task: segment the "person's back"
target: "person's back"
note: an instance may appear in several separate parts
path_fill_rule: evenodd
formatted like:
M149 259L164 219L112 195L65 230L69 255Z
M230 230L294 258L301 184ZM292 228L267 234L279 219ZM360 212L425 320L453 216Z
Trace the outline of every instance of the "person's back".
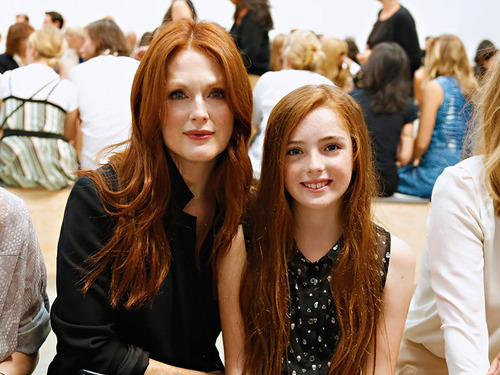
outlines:
M9 186L32 188L42 188L52 190L60 189L72 184L75 178L73 174L78 168L76 151L70 143L76 133L77 90L73 83L61 78L51 67L51 61L61 56L65 49L64 38L55 27L44 27L29 36L27 55L30 64L5 73L0 86L0 99L3 100L0 111L0 123L4 130L3 137L0 142L0 179Z
M82 142L81 169L95 169L99 163L104 163L107 159L103 153L101 158L97 159L103 149L114 144L126 141L129 137L131 122L130 95L133 79L139 63L136 59L122 56L102 55L93 58L73 68L69 73L69 79L77 86L79 97L79 107L81 122Z

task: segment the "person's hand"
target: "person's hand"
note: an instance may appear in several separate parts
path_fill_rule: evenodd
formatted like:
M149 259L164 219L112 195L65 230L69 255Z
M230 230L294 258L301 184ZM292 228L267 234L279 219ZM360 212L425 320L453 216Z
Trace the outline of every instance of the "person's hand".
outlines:
M148 46L142 46L138 48L134 51L134 52L132 56L135 59L140 61L146 52L148 48Z
M366 65L373 50L369 49L364 50L366 51L360 52L356 55L356 59L360 65Z
M498 353L498 354L491 364L491 365L486 375L500 375L500 353Z
M418 167L420 163L421 159L420 158L416 158L415 160L414 158L413 165L414 167Z

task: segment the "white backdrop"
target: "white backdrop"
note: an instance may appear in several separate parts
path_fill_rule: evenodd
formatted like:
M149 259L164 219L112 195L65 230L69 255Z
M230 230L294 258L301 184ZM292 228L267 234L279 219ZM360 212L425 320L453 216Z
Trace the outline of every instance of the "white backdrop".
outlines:
M19 0L0 0L0 32L2 36L0 51L4 51L5 39L8 28L14 21L17 13L28 13L32 25L36 28L41 26L45 11L55 10L64 15L68 25L85 25L104 16L112 16L125 32L135 31L139 39L143 32L152 30L159 24L169 4L170 0ZM323 35L343 38L347 36L354 36L358 46L363 49L381 3L375 0L270 0L275 27L270 36L280 32L288 32L292 29L310 29ZM498 16L500 12L500 0L401 0L402 4L410 10L416 20L417 28L422 47L426 36L431 35L438 35L446 32L458 35L465 42L470 60L474 55L476 47L481 40L487 38L500 47L500 28L498 24ZM228 29L231 27L234 5L228 0L193 0L200 18L216 22Z

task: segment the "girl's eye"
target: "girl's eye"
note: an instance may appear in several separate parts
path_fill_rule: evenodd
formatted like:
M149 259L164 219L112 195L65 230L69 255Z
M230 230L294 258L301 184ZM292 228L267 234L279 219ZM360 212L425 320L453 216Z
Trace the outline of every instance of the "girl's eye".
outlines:
M286 155L298 155L302 153L300 149L294 148L295 149L291 149L286 152Z
M332 144L328 145L325 149L328 151L334 151L338 149L339 148L338 146L334 144Z
M169 98L172 99L182 99L186 97L186 96L182 91L178 90L176 90L169 94Z
M217 99L223 99L225 98L225 94L224 90L220 89L216 89L211 92L210 97Z

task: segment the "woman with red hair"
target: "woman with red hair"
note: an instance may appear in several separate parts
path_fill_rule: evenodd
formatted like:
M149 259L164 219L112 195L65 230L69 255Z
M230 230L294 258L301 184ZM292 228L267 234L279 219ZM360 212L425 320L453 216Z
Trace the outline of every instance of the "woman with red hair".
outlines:
M221 320L228 312L225 302L234 298L231 262L235 255L244 252L243 234L240 225L252 176L247 146L251 130L252 93L242 60L229 34L217 25L181 20L169 23L154 39L139 66L132 88L132 135L126 151L115 154L103 168L82 173L68 200L58 247L57 296L52 309L51 322L58 339L57 354L49 368L49 374L76 374L80 369L109 374L146 374L169 373L195 374L224 371L215 343L221 329Z
M408 246L372 222L371 201L377 191L371 157L370 140L361 109L351 97L340 89L329 85L308 85L292 91L277 104L270 115L264 146L262 173L250 214L249 226L252 240L248 244L248 258L243 273L240 296L243 332L240 366L245 374L279 375L284 374L394 374L399 345L413 288L414 256Z

